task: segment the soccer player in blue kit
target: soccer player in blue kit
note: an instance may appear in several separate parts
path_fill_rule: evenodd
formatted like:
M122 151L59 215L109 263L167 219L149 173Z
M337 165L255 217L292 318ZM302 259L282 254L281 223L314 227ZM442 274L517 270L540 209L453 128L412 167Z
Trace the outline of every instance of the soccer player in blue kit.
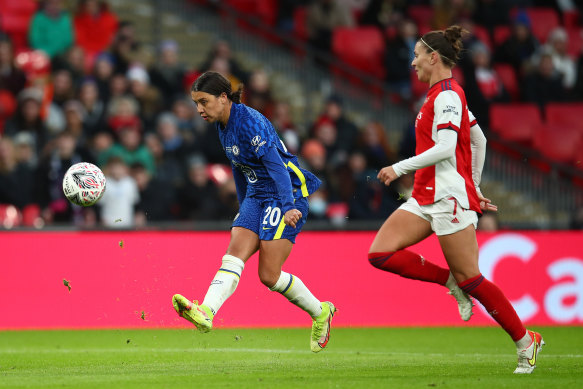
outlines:
M307 219L309 209L307 197L318 189L321 182L311 173L299 167L297 157L287 151L269 120L257 111L241 103L242 87L233 92L229 81L219 73L210 71L201 75L192 85L191 97L204 120L215 124L223 147L231 163L240 207L232 225L230 242L219 269L209 287L202 304L190 300L179 294L173 295L173 305L178 315L193 323L202 333L212 330L212 320L222 305L235 291L246 262L255 252L259 251L258 271L261 282L271 290L281 294L312 317L312 328L310 344L312 352L318 352L325 348L329 340L331 320L337 310L331 302L320 302L297 276L282 271L282 266L289 255L296 238Z

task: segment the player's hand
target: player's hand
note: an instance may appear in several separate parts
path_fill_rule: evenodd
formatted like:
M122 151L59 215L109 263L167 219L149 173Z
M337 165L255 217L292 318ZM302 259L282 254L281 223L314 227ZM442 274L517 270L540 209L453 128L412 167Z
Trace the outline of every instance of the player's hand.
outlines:
M490 199L486 198L479 192L477 193L480 204L480 208L484 211L491 211L495 212L499 209L496 205L492 204Z
M388 166L381 169L376 177L387 186L389 186L391 182L397 179L398 177L394 170L392 166Z
M295 209L290 209L285 213L284 218L284 222L285 224L294 228L296 227L296 223L302 218L302 214L299 210Z

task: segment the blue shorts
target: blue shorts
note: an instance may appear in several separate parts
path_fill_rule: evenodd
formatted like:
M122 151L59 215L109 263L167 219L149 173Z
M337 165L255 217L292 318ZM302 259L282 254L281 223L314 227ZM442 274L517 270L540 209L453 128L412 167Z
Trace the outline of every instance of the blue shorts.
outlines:
M296 223L296 227L287 226L284 222L284 216L281 210L282 202L278 199L261 199L250 197L246 197L241 206L238 214L233 221L232 227L242 227L250 230L254 232L259 236L260 240L270 240L287 239L294 243L296 238L306 221L309 210L308 202L307 198L302 198L296 199L294 205L302 214L302 218Z

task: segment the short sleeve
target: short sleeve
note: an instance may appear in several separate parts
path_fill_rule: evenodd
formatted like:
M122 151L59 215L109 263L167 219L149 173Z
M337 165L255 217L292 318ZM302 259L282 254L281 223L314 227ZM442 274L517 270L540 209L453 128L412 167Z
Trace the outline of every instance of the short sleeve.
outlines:
M462 105L461 100L458 94L451 90L440 92L436 98L434 104L434 114L436 125L436 129L439 130L449 128L457 132L458 132L461 124L462 112Z

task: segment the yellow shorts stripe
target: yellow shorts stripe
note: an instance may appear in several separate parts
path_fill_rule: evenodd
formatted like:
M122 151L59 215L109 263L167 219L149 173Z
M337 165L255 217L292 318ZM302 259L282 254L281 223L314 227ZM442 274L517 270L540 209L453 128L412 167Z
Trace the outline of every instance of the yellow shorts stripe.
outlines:
M302 197L308 197L309 195L306 183L306 179L304 175L301 170L290 161L290 162L287 163L287 166L290 167L300 180L301 184L301 189Z
M281 239L285 226L286 226L284 222L284 215L281 215L281 220L279 224L276 232L274 236L273 240L276 240Z

